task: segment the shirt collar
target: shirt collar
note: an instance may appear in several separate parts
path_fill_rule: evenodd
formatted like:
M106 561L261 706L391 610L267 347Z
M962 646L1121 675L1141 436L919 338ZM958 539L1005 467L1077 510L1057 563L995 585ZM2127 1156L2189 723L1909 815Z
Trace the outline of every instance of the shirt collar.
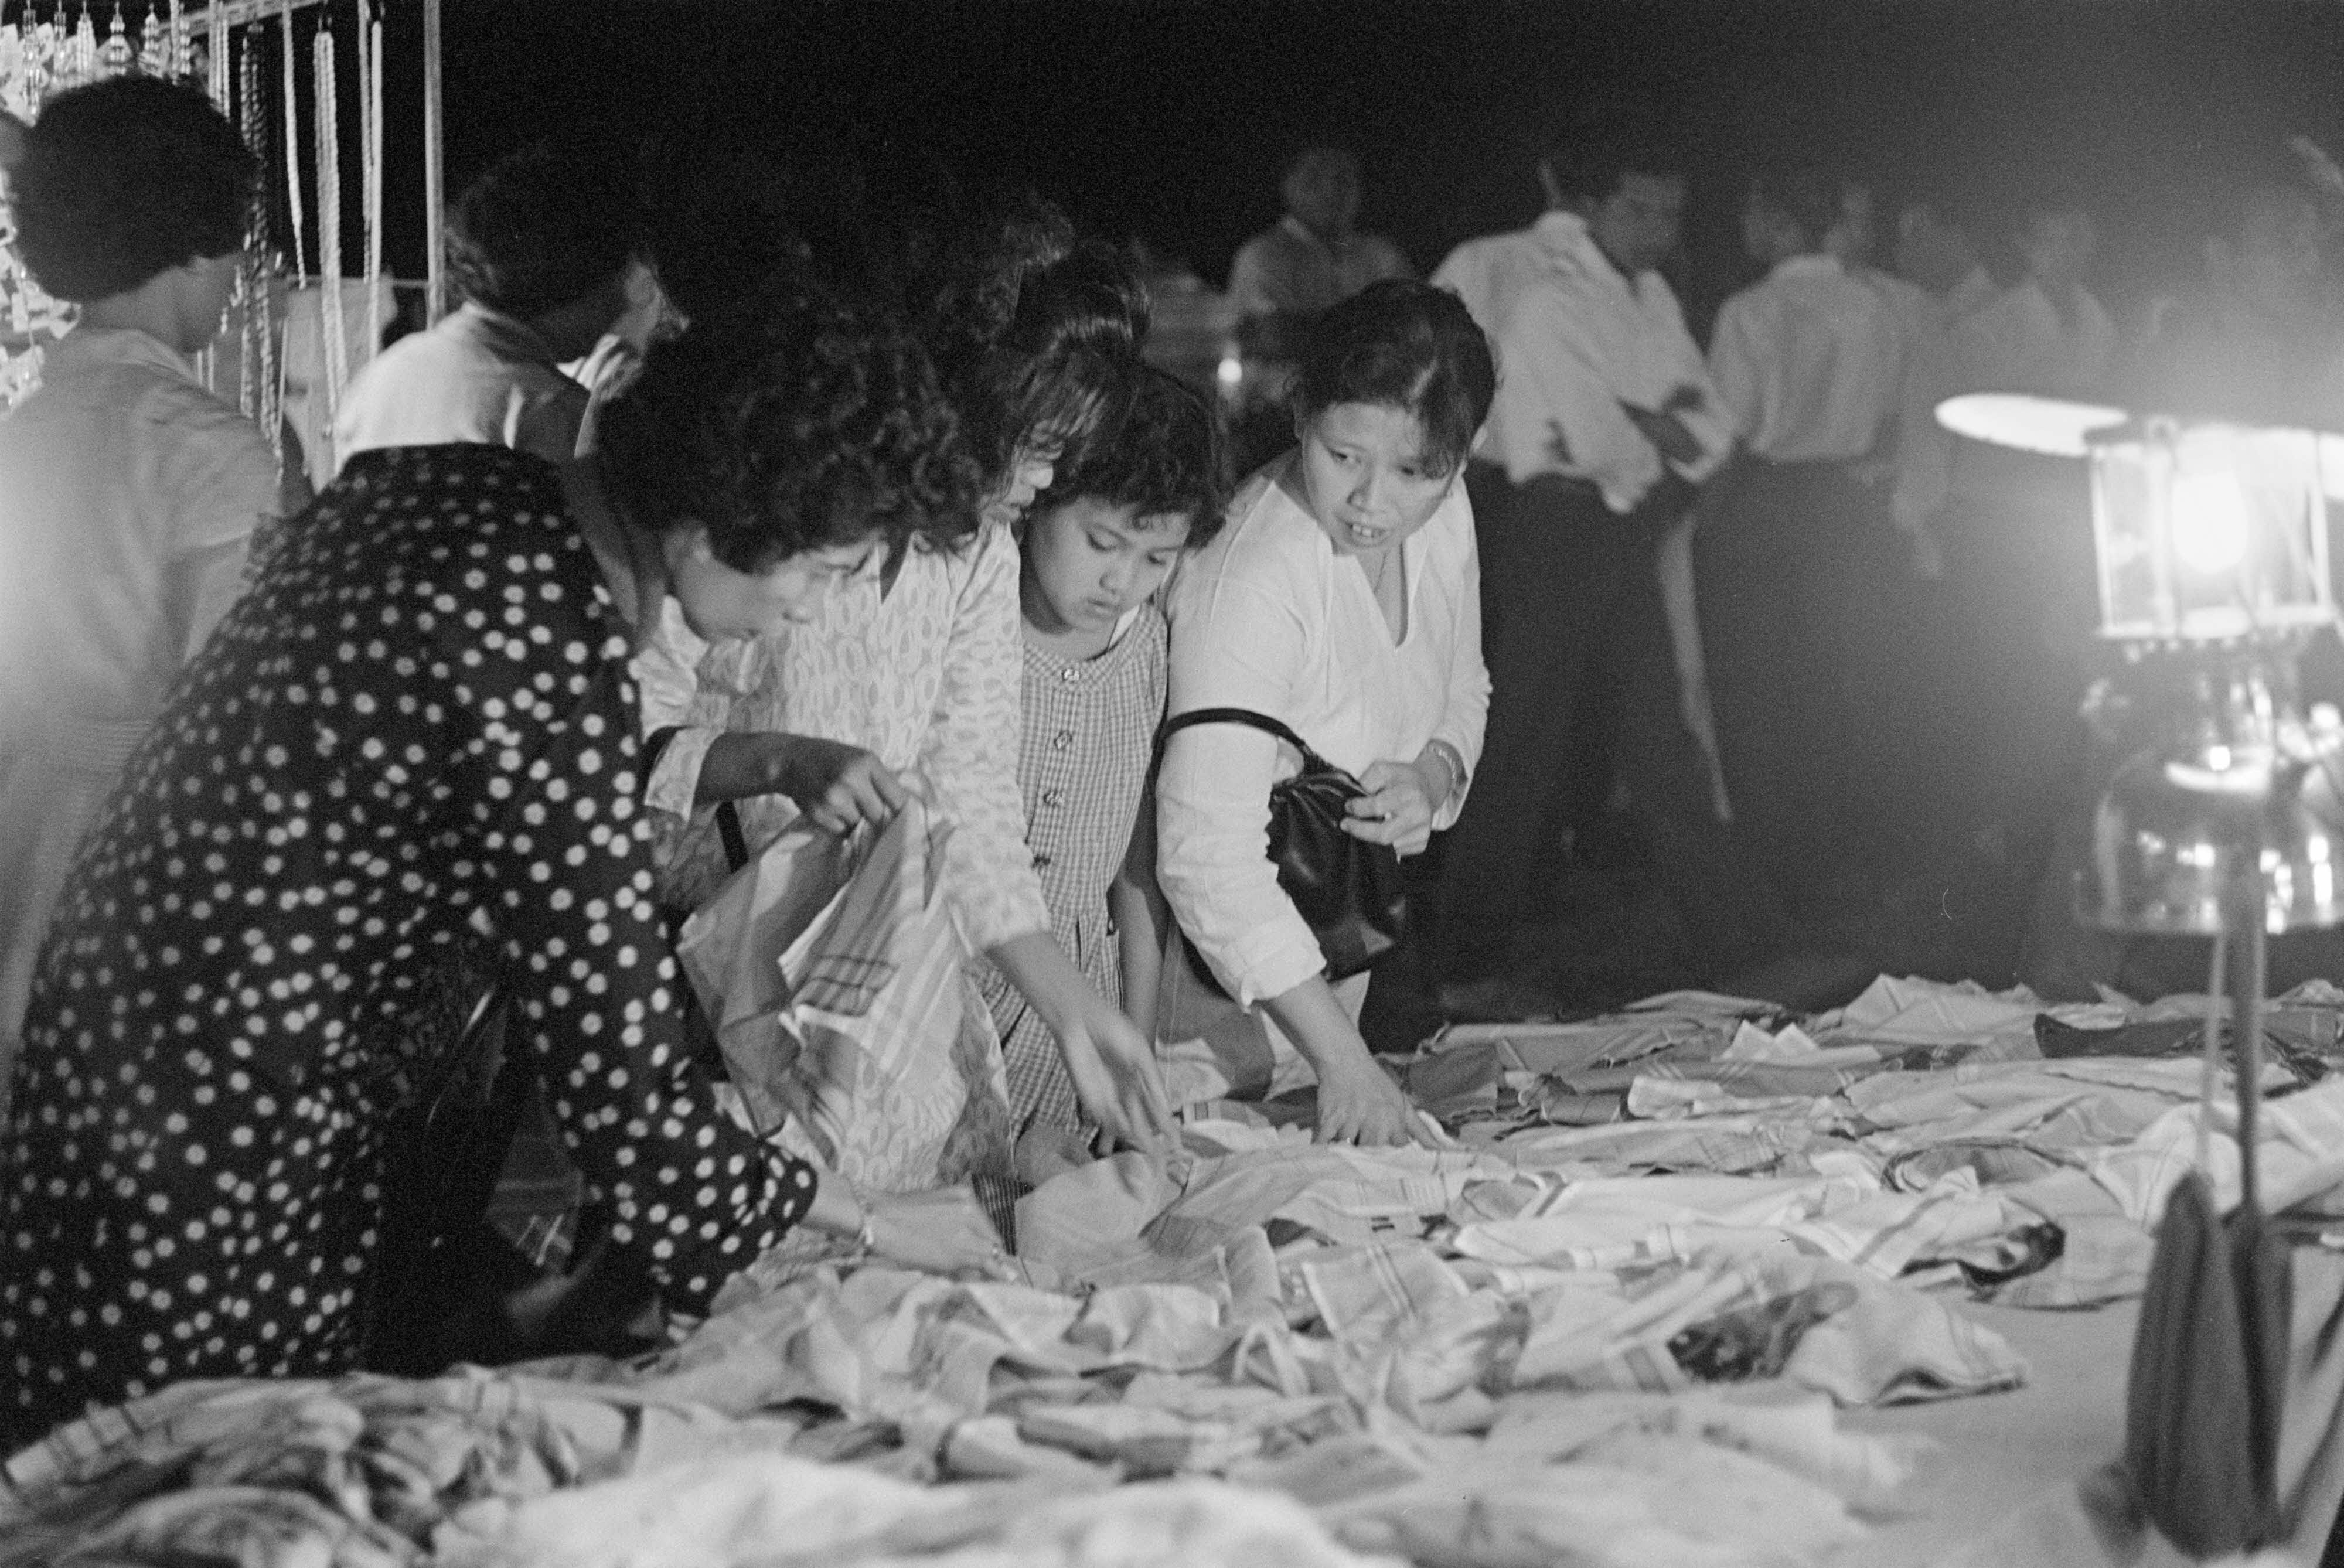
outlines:
M1541 216L1530 232L1544 255L1565 269L1612 281L1632 290L1636 283L1621 272L1595 242L1584 217L1564 209L1551 209Z
M74 329L44 350L50 371L70 365L139 364L166 371L192 383L199 384L190 359L141 329L127 328L108 328L82 325Z
M1844 270L1839 258L1824 253L1808 253L1789 257L1775 264L1769 273L1770 279L1808 277L1837 277L1843 275Z
M523 320L468 300L449 319L449 330L480 339L498 358L509 361L534 363L559 369L551 349L540 334Z

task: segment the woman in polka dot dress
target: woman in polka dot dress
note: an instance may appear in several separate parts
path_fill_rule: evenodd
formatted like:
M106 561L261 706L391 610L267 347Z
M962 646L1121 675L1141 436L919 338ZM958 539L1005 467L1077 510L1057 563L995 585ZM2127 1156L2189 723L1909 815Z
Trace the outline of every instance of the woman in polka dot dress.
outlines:
M384 1205L385 1126L425 1067L402 1058L403 1018L425 998L433 968L485 937L509 976L510 1048L527 1047L573 1159L614 1213L613 1237L687 1310L803 1219L924 1267L991 1266L995 1242L974 1202L928 1196L864 1207L728 1121L682 1043L681 980L655 909L629 653L629 622L669 592L702 635L743 636L812 614L834 579L975 503L975 479L924 357L904 336L800 296L660 349L634 389L607 411L599 473L569 475L500 448L450 446L366 453L299 519L183 680L85 845L38 964L0 1184L0 1453L79 1411L188 1377L319 1375L354 1367Z

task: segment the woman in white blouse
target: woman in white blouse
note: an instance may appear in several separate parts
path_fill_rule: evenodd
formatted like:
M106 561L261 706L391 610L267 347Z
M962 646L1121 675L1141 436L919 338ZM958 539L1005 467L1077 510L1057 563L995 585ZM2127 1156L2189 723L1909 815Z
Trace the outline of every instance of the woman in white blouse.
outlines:
M1478 556L1461 470L1495 389L1489 343L1455 297L1428 285L1398 281L1376 284L1321 317L1292 385L1298 447L1255 475L1238 494L1225 531L1183 568L1171 593L1170 713L1237 706L1277 718L1365 786L1346 830L1409 856L1457 817L1481 744L1490 686L1481 654ZM1161 883L1180 925L1224 988L1293 1047L1318 1078L1320 1139L1393 1144L1422 1136L1423 1124L1399 1086L1372 1061L1356 1023L1368 976L1329 984L1314 935L1280 888L1266 852L1269 787L1299 768L1294 751L1262 730L1206 723L1172 735L1157 778Z

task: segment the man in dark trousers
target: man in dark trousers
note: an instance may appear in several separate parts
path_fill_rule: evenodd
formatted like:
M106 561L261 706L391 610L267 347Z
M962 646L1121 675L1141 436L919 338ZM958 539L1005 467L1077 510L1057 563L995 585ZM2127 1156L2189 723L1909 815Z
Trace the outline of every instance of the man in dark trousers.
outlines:
M1485 654L1494 685L1485 751L1462 816L1445 845L1434 964L1443 1008L1462 1016L1507 1012L1510 937L1532 909L1534 860L1563 794L1559 785L1607 691L1619 699L1618 766L1652 842L1654 869L1707 976L1719 979L1782 954L1795 938L1786 916L1717 811L1709 761L1682 702L1655 559L1662 538L1732 449L1733 429L1658 264L1677 244L1686 182L1672 152L1661 141L1608 133L1571 145L1543 161L1551 207L1524 238L1534 251L1493 328L1503 373L1481 454L1503 466L1511 489L1480 523L1484 553L1505 568L1484 575Z

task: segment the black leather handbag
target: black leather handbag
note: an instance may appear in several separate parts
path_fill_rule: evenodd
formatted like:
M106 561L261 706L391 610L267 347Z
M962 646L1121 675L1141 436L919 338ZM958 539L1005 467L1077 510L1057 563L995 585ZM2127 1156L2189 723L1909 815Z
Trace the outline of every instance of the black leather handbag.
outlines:
M1165 722L1158 733L1157 752L1175 732L1202 724L1236 723L1265 731L1294 747L1301 757L1301 772L1272 785L1269 795L1268 853L1282 888L1318 939L1330 981L1363 973L1389 955L1406 937L1409 923L1408 898L1399 856L1389 846L1366 842L1342 831L1348 803L1365 793L1356 777L1323 760L1287 725L1267 715L1239 708L1207 708L1185 713ZM1210 977L1192 946L1187 956L1200 976Z

